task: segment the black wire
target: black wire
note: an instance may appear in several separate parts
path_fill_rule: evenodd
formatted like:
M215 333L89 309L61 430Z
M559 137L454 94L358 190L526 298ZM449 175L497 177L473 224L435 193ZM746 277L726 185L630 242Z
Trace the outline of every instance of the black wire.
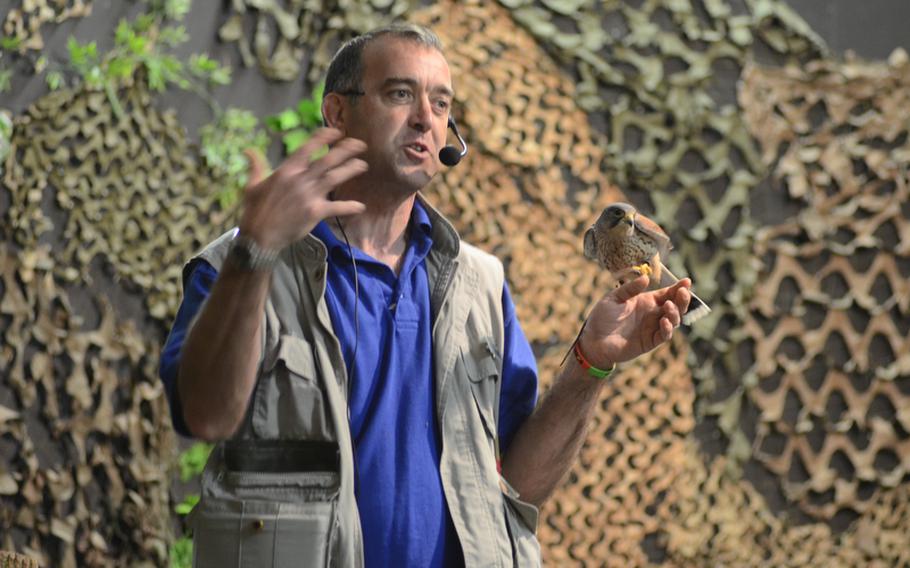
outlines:
M354 316L355 338L351 366L348 372L348 378L346 386L347 409L349 428L351 421L351 387L354 377L357 361L356 357L359 344L359 280L356 261L353 250L340 219L336 216L335 221L341 233L347 247L351 260L354 273L354 285L355 297ZM356 446L352 436L351 443L352 460L354 472L357 472L357 457ZM354 491L356 496L358 489L358 485L356 473L353 477L354 481Z
M352 247L349 241L340 219L336 215L335 221L341 233L347 247L351 260L354 273L354 288L355 296L354 317L355 337L351 368L348 373L348 379L346 387L347 391L348 405L350 410L350 389L356 367L356 359L359 343L359 319L358 315L359 309L359 280L356 261Z

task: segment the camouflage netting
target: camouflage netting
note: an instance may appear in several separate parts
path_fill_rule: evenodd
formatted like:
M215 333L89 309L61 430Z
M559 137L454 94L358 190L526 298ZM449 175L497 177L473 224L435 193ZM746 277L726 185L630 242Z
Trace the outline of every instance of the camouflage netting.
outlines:
M166 563L171 534L168 490L174 456L174 439L157 369L163 323L173 318L179 300L181 263L192 251L217 234L225 216L212 207L216 200L210 188L217 185L202 169L173 112L161 113L151 107L149 94L138 89L121 94L125 116L117 117L104 93L62 90L42 98L16 120L2 180L10 201L2 224L7 246L0 261L3 272L1 309L3 341L1 406L0 477L2 549L18 548L56 566L98 566ZM133 291L146 301L143 312L153 321L123 319L113 311L102 285L113 277L113 286ZM119 303L118 310L129 311L129 303Z
M3 36L16 39L20 42L17 48L21 51L31 50L36 51L42 50L45 46L41 30L42 26L49 23L59 23L71 18L77 18L89 15L92 9L92 0L26 0L16 7L9 10L2 25Z
M0 390L1 401L16 400L18 405L0 405L0 548L20 551L41 562L41 566L88 566L133 565L140 561L162 566L167 557L169 534L169 472L166 465L171 459L173 435L167 426L167 410L160 383L154 378L159 346L143 337L131 321L120 321L109 304L98 298L100 321L93 327L74 314L69 295L52 274L57 261L44 245L17 253L5 246L0 252L0 319L3 323L0 371L5 380Z
M499 3L442 1L407 16L435 28L444 41L456 84L456 115L472 150L465 164L446 171L427 194L455 221L466 238L503 258L525 331L539 353L543 388L548 385L590 305L611 283L581 256L581 234L608 202L625 198L660 221L678 248L668 265L691 276L714 312L672 343L613 376L577 465L543 512L539 534L548 565L673 566L890 566L910 564L910 492L905 476L910 465L908 231L908 63L899 51L888 64L832 63L819 39L783 2L775 0L503 1ZM103 94L80 91L48 95L15 120L10 153L3 166L5 247L0 255L0 317L3 332L0 400L0 547L29 553L53 565L164 565L169 538L167 483L173 443L163 396L154 374L162 329L178 303L182 259L223 227L210 172L203 171L173 112L156 112L147 92L122 92L125 114L118 118ZM415 1L335 2L236 0L226 7L220 36L271 79L292 80L304 69L312 85L340 39L407 13ZM762 69L747 63L755 57L774 66ZM117 289L108 302L103 284Z
M299 80L302 69L309 69L307 75L311 83L319 80L340 42L407 14L417 4L416 0L293 0L282 2L275 0L231 0L226 20L219 30L219 37L223 42L236 43L244 66L257 65L262 74L271 79L286 81Z
M72 282L90 279L89 270L94 259L103 258L117 277L144 297L149 315L168 324L175 313L181 296L181 270L188 253L197 249L219 231L225 216L215 211L217 180L209 179L199 165L174 112L159 113L151 107L150 94L139 89L124 92L124 117L117 116L104 92L62 90L39 99L16 123L3 181L13 194L3 233L24 248L31 249L39 242L62 238L62 250L55 251L54 271L61 280ZM62 220L52 218L59 210Z
M868 511L879 491L899 485L910 471L910 248L910 65L905 51L896 51L889 65L849 60L845 63L818 62L801 69L766 70L750 66L745 73L740 96L749 126L761 144L766 161L774 164L774 176L797 213L761 230L756 236L754 256L761 261L762 286L755 291L745 329L755 348L754 381L748 381L748 398L760 411L755 455L782 479L787 497L812 516L829 519L840 513L851 517Z

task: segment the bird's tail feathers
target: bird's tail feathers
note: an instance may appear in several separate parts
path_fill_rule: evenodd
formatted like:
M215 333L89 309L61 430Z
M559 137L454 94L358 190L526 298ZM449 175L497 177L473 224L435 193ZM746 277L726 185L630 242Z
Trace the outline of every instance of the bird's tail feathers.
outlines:
M699 319L708 315L711 311L710 307L696 295L692 292L691 298L687 312L682 317L682 323L686 325L690 325Z
M690 325L694 322L709 314L711 310L709 306L693 292L690 289L691 298L687 312L682 317L682 323L686 325ZM674 285L679 279L661 262L661 276L659 286L661 288Z

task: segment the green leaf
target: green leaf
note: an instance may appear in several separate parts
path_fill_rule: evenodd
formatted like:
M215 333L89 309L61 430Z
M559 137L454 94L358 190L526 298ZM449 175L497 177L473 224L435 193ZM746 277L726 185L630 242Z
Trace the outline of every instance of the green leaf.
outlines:
M145 67L147 71L148 83L150 88L157 91L164 91L166 83L165 83L163 67L159 59L150 59L145 62Z
M222 85L226 85L230 84L231 80L231 69L228 67L220 67L212 72L209 79L213 84Z
M189 514L195 505L199 503L200 497L198 494L188 494L184 499L184 501L176 505L174 509L177 514L181 515L185 515Z
M129 42L131 38L136 37L133 29L128 21L124 19L121 19L115 31L115 43L119 46L126 46Z
M163 68L168 79L174 79L182 72L184 67L182 62L174 56L168 55L161 55L160 59Z
M277 115L278 121L278 127L280 131L286 131L298 128L301 124L300 115L291 109L288 109Z
M163 28L160 33L158 38L160 42L172 47L183 43L187 41L189 37L184 26L171 26Z
M274 132L281 132L279 115L272 115L265 118L264 122L268 129Z
M286 154L290 154L297 150L301 146L312 136L308 131L301 129L295 129L285 134L282 138L285 148Z
M102 70L99 66L95 65L89 69L84 78L86 85L91 88L99 88L103 86L104 82L104 74Z
M133 75L136 68L136 61L130 57L115 57L109 61L107 71L108 76L114 79L124 79Z
M127 46L128 50L133 54L138 55L142 55L147 51L148 45L148 40L145 36L137 35L129 38Z
M192 568L193 548L193 543L192 539L186 536L182 536L174 541L170 550L170 568Z
M155 25L157 17L153 14L141 14L133 21L133 28L136 33L145 33Z
M51 90L56 90L61 87L64 83L64 78L62 74L58 71L49 71L46 76L46 83Z
M191 0L165 0L164 7L164 12L166 17L173 20L180 20L191 10Z
M12 121L8 113L0 110L0 147L2 147L2 143L8 141L7 140L12 133L13 126L12 125Z
M178 462L181 480L185 482L189 481L196 476L200 475L213 448L212 444L197 442L179 455Z
M8 69L0 69L0 93L8 91L11 87L12 70Z
M75 38L70 37L67 44L70 61L74 67L84 73L89 67L95 63L97 56L96 45L94 41L86 44L80 44Z
M218 68L218 63L204 54L192 54L189 60L189 67L192 72L200 76L204 76Z
M251 132L257 127L258 121L255 115L251 112L233 108L229 108L225 113L224 122L225 127L230 130L238 130L246 132Z
M312 128L321 124L322 118L320 104L313 100L301 100L298 105L299 116L305 127Z
M22 37L12 36L5 36L0 39L0 49L11 51L17 50L21 45L23 41Z

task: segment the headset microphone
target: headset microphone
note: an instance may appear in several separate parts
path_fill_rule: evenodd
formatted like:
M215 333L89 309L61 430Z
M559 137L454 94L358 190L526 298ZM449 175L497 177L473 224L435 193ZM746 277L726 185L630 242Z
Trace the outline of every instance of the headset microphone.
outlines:
M452 167L458 164L467 153L468 149L467 145L459 133L454 118L448 117L448 127L452 129L462 148L460 152L454 145L447 145L439 151L439 160L448 167Z

